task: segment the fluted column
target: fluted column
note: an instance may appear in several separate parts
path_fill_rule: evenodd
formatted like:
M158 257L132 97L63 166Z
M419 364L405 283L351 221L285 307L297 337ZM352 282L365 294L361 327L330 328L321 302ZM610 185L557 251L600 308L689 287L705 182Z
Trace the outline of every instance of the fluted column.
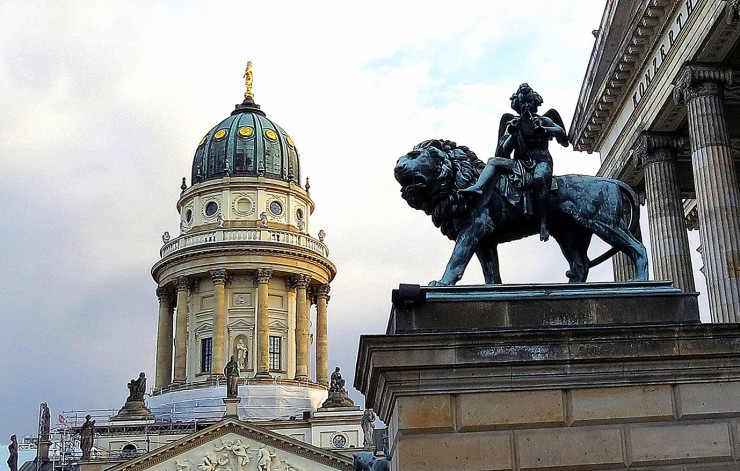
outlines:
M257 269L255 277L258 285L257 295L258 299L257 312L257 377L270 377L269 370L269 281L274 270L263 268Z
M732 83L732 70L693 63L686 63L680 71L674 89L674 99L678 102L685 102L687 107L693 171L697 200L701 242L704 248L704 257L711 315L713 322L740 322L740 200L724 107L724 87Z
M172 291L163 287L159 287L156 291L159 303L158 333L156 351L156 364L155 387L162 388L168 385L172 382L173 341L173 323L172 300Z
M644 170L652 257L653 277L657 280L672 280L675 287L685 292L694 292L695 290L687 232L684 220L683 206L678 186L676 156L677 152L688 144L687 139L679 136L646 132L640 136L636 152Z
M211 374L216 375L223 375L225 363L225 352L224 338L226 322L225 295L225 285L227 277L226 270L213 270L210 273L214 286L214 298L213 325L212 363Z
M310 305L308 301L307 290L310 279L309 275L297 275L292 277L292 281L296 288L296 374L295 379L300 380L308 380L309 348L309 313Z
M328 385L328 344L327 311L327 305L330 298L329 295L330 287L327 283L326 285L319 285L315 287L314 292L316 300L317 311L316 332L316 383Z
M630 258L623 252L619 252L612 258L614 277L614 281L623 282L630 280L634 277L634 264Z
M181 277L176 280L177 301L175 344L174 382L186 382L187 336L188 298L189 280L185 277Z

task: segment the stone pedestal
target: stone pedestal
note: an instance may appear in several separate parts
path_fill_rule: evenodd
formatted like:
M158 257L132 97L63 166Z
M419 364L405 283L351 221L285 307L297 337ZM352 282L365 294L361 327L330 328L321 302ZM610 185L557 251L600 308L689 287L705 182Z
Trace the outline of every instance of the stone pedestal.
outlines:
M647 469L664 470L737 469L740 452L740 326L733 324L699 324L694 296L660 283L630 284L614 284L514 287L521 292L518 298L491 299L512 287L404 288L394 293L395 303L387 335L362 336L355 375L355 387L365 394L367 406L373 408L388 426L393 468L407 471L422 470ZM614 296L608 296L608 285L612 285Z
M121 408L116 416L111 417L110 421L130 421L153 420L155 418L152 412L149 410L144 401L128 400L122 408Z
M237 397L235 398L223 398L223 401L226 407L224 418L238 418L238 405L242 398Z

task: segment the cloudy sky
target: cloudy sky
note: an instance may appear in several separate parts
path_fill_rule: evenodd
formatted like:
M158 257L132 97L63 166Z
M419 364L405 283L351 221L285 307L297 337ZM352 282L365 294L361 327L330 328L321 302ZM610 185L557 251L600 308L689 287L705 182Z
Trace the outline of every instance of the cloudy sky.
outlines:
M605 1L317 2L46 2L0 1L0 151L3 182L0 187L0 278L3 288L1 353L4 371L0 397L0 443L12 433L34 435L39 402L48 401L54 418L63 411L120 408L127 395L126 382L143 370L153 378L157 304L150 268L157 260L163 231L178 233L177 200L181 178L189 175L194 149L204 133L229 114L244 92L242 75L247 59L253 61L255 101L290 134L300 151L304 177L309 175L315 207L310 233L324 229L338 274L332 285L330 306L330 365L339 365L351 385L359 334L383 332L388 318L391 290L400 283L426 283L441 276L452 247L425 216L405 205L393 176L395 160L425 138L446 138L467 145L483 158L493 154L499 117L510 109L508 98L521 82L529 82L569 125ZM542 243L532 238L501 248L503 282L564 282L566 265L555 242ZM599 156L554 148L555 173L595 173ZM462 283L478 284L483 280L474 261ZM611 280L610 264L592 272L591 280Z

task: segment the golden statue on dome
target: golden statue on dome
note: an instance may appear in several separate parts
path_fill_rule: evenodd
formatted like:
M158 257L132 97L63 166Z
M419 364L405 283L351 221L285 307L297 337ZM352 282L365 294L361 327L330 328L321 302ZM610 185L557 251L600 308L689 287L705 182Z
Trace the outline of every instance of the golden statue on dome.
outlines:
M244 96L246 100L253 100L254 96L252 91L253 83L252 62L248 60L244 75L243 76L245 79L246 90Z

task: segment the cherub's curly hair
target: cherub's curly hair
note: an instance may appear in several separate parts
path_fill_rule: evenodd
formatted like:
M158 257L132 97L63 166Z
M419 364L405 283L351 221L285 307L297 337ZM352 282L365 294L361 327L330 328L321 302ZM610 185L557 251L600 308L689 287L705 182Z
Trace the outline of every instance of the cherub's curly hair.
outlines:
M511 103L511 108L515 110L517 113L521 113L521 108L520 104L521 100L520 97L527 97L536 104L538 108L543 102L543 98L526 83L522 83L519 87L517 91L510 97Z

